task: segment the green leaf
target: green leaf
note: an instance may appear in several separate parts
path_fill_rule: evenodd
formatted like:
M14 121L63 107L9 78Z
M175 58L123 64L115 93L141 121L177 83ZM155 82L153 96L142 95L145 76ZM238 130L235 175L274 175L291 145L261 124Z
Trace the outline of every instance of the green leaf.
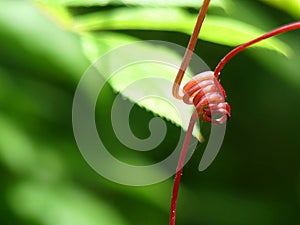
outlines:
M36 181L28 181L26 182L21 182L15 185L9 193L9 202L14 211L23 217L34 221L38 224L57 225L81 225L85 224L92 225L105 225L109 224L120 225L127 225L118 212L96 196L91 195L82 190L67 184L65 181L63 185L56 184L55 186L50 184L40 183Z
M209 41L220 44L231 46L236 46L242 44L258 37L269 31L263 31L249 24L244 23L237 20L215 16L210 16L212 17L208 17L202 30L203 39ZM278 39L273 37L273 38L265 40L253 46L255 47L259 47L271 50L273 50L286 56L292 55L292 50L283 42Z
M26 65L28 64L38 66L45 69L51 66L53 70L63 71L70 75L70 77L64 77L59 73L57 73L57 78L64 80L77 80L88 65L86 60L80 51L80 47L78 38L74 33L66 32L65 22L68 24L65 13L63 13L61 8L54 9L50 11L45 11L41 8L30 1L18 1L2 0L0 3L0 25L1 29L0 36L0 42L5 43L1 47L1 53L9 52L9 57L14 64L15 61L19 65Z
M165 0L161 1L155 0L157 1L149 0L38 0L38 1L46 3L53 3L60 4L66 6L102 6L114 4L112 5L140 5L145 6L166 7L174 6L185 7L200 7L203 3L198 1L192 0L184 0L186 1L178 0ZM228 7L227 6L227 1L217 0L215 0L211 2L210 6L214 6L224 8Z
M298 0L275 0L277 1L271 0L260 0L263 2L277 8L282 10L288 13L294 17L295 18L299 19L300 17L300 1Z
M189 14L182 10L176 9L143 8L129 8L127 9L117 9L106 12L98 12L80 16L75 19L74 29L83 31L104 30L126 30L130 29L147 30L174 31L190 34L192 32L196 19L195 15ZM200 35L201 39L223 45L234 46L241 44L261 35L266 32L243 22L225 17L208 15L204 22L203 28ZM276 51L287 56L291 51L288 46L276 38L272 38L259 43L255 46L264 48Z
M0 162L8 168L12 172L18 175L33 176L49 181L52 180L58 180L62 178L65 171L63 159L61 159L59 155L56 154L54 148L51 146L38 142L32 137L27 134L22 127L17 125L13 119L6 116L0 114L0 122L1 126L0 131Z
M82 44L86 54L90 61L94 61L104 53L114 48L137 40L128 36L115 33L111 34L101 32L101 34L96 36L92 34L88 35L85 31L102 30L142 29L147 30L177 31L190 34L193 28L196 19L196 15L190 14L183 10L172 8L165 9L161 8L144 8L136 7L134 8L127 8L115 9L104 12L100 12L92 13L80 16L74 18L72 29L78 32L82 38ZM260 35L264 32L248 24L227 17L213 16L212 15L207 17L200 35L202 39L224 45L235 46ZM175 113L169 113L172 108L164 103L159 103L155 100L148 99L147 101L138 102L137 104L156 114L169 120L177 125L181 125L186 130L188 121L184 121L184 126ZM123 89L133 81L137 79L146 78L142 75L146 68L135 68L134 71L128 71L122 76L117 76L109 81L113 88L119 92L123 92ZM256 45L264 48L271 49L286 55L288 54L289 48L282 42L274 38ZM165 68L157 68L155 66L147 69L154 74L167 75L165 78L170 81L173 81L176 71L165 71ZM131 93L123 93L126 97L132 101L137 101L133 92ZM197 131L200 129L195 129L194 136L203 138ZM144 87L146 91L150 87L155 90L155 83L151 86ZM165 97L167 93L159 93Z
M19 127L15 125L12 121L0 114L0 122L1 126L0 131L0 159L3 164L11 170L16 173L20 173L29 172L32 168L33 164L35 164L37 156L34 148L34 144L30 138L26 134L21 131Z
M178 68L171 67L160 62L160 56L163 56L164 60L168 60L172 62L176 62L176 66L181 64L182 56L177 55L174 51L166 47L156 46L146 42L144 43L138 41L138 46L134 53L144 52L148 54L157 55L157 62L150 62L144 63L138 62L133 65L127 66L121 70L116 72L108 81L115 91L122 93L123 96L136 103L141 107L152 112L156 115L162 117L187 130L188 124L193 111L193 106L182 103L183 110L180 111L180 117L174 107L170 102L175 101L179 101L174 99L170 85L165 86L163 85L159 87L157 78L169 82L167 83L172 84L175 78ZM127 44L136 42L138 39L125 35L118 34L116 33L103 32L98 35L82 35L82 43L84 51L90 60L94 61L106 52L110 50L113 53L119 46L123 46ZM135 54L129 54L125 51L125 56L118 52L113 59L105 63L105 68L101 68L101 74L109 78L114 68L116 62L122 64L126 65L127 61L131 56L135 57ZM201 141L204 140L197 125L193 133L195 137ZM146 96L151 92L155 92L155 95L141 101L138 96ZM129 90L128 87L135 82L141 81L145 79L145 82L139 82L139 85L134 87ZM187 81L191 76L188 75L184 77L183 83ZM192 74L189 70L186 74ZM102 61L106 59L101 58Z

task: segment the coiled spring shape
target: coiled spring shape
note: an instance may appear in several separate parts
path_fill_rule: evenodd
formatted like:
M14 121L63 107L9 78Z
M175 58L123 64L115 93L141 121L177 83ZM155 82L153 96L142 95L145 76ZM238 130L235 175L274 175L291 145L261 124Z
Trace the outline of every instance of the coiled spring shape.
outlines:
M184 94L183 97L183 101L187 104L194 104L199 118L204 121L217 124L222 124L226 122L230 117L230 105L226 101L226 95L225 91L218 80L214 75L214 72L210 71L206 71L196 75L192 78L184 85L183 90Z
M179 96L179 89L181 82L189 63L197 41L199 33L207 11L210 0L203 0L203 4L199 12L196 24L192 35L191 36L183 61L175 79L172 92L174 97L178 99L183 99L184 102L188 104L194 104L197 112L192 115L187 132L187 133L177 165L172 194L170 210L170 221L169 225L175 225L176 215L176 204L178 196L179 186L185 159L194 124L196 121L197 117L210 123L223 124L230 118L230 107L226 100L226 94L218 79L220 72L226 63L234 56L248 47L263 40L282 33L300 28L300 21L285 25L269 32L259 37L237 47L231 51L222 59L213 72L212 71L208 71L198 74L185 84L183 88L183 96Z

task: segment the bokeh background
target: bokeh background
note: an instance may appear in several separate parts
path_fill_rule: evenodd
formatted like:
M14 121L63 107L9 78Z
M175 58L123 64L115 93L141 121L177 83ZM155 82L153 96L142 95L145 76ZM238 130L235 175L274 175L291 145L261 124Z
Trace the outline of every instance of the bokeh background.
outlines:
M99 225L168 224L168 213L172 187L172 178L161 183L145 187L130 187L114 183L103 178L90 168L81 155L74 138L72 128L72 100L78 82L94 56L98 56L118 45L135 40L162 40L186 46L197 14L201 1L164 1L70 0L34 1L0 0L0 168L1 172L0 199L0 210L1 224L18 225ZM252 48L241 53L226 65L222 73L222 83L226 90L232 109L232 118L227 128L225 139L218 157L206 171L200 173L197 168L206 143L199 144L195 153L185 168L179 195L177 224L201 225L294 225L300 223L300 140L299 136L300 94L300 29L281 35L275 39L289 47L289 54L285 55L275 50L263 48ZM213 0L208 16L217 16L237 21L265 31L300 19L300 2L296 0L259 1L245 0ZM96 115L99 132L105 143L116 157L126 161L139 164L140 160L158 161L170 154L180 131L178 127L167 121L168 134L163 143L152 152L142 155L124 147L115 137L110 122L110 107L116 94L108 84L103 93L102 102L97 106ZM212 67L230 50L240 36L219 31L200 39L195 52ZM149 136L148 123L154 114L137 106L132 111L130 122L133 131L140 139ZM158 10L177 11L188 16L168 17ZM93 41L88 55L82 40L87 35ZM153 11L153 23L142 16L141 9ZM209 136L209 125L203 123L204 137ZM232 27L232 33L241 28Z

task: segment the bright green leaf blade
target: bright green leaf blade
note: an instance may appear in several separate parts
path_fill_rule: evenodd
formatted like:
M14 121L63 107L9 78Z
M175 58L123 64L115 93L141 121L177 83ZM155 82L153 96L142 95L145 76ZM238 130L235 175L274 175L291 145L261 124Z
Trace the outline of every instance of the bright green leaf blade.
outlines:
M139 42L138 46L134 53L144 52L148 54L157 55L158 62L134 63L133 65L127 66L121 70L116 72L108 81L115 91L119 92L130 100L136 103L141 107L152 112L156 115L162 117L187 130L188 124L193 111L193 106L187 105L180 101L175 99L172 95L171 85L173 82L177 73L178 67L173 67L159 62L160 56L171 62L176 62L176 65L180 65L182 56L178 56L174 51L167 48L159 47L146 43ZM110 50L112 52L119 46L123 46L136 41L137 40L129 36L115 33L101 33L101 35L86 35L82 36L82 41L85 52L90 60L94 61L100 57L105 52ZM134 55L125 52L125 55L118 53L111 61L105 62L105 72L103 68L99 71L105 76L110 76L114 67L114 61L126 65L127 59ZM193 135L202 142L203 138L200 133L200 129L197 125L194 130ZM183 104L180 113L180 117L173 104L178 104ZM138 96L146 96L155 91L155 95L141 101ZM167 86L162 85L156 80L159 79L168 82ZM128 89L129 86L136 82L140 82L138 86L135 85L134 88ZM184 79L183 83L185 83L190 76L187 75Z
M35 0L38 2L49 4L57 4L65 6L83 6L87 7L94 6L103 6L108 5L108 4L113 1L105 0L70 0Z
M98 12L82 16L76 18L74 28L78 30L124 30L128 29L172 31L183 32L189 34L192 32L196 18L194 15L186 13L185 11L176 9L141 8L131 8L127 9L116 9L109 12ZM226 17L214 16L210 16L208 15L204 23L200 36L201 39L223 45L234 46L241 44L259 36L266 32L248 24L232 19ZM288 46L276 38L272 38L259 43L255 46L264 48L276 51L287 56L291 51Z
M277 8L282 10L288 13L298 19L300 18L300 0L264 0L260 0L263 2Z
M161 1L145 0L38 0L38 1L51 4L54 3L66 6L103 6L112 4L115 5L140 5L145 6L166 7L174 6L183 7L199 7L203 4L202 3L201 1L189 0L181 1L183 0L165 0ZM213 6L220 7L225 9L227 5L227 1L217 0L213 0L210 5L211 7Z
M263 31L251 25L235 20L229 18L225 18L214 16L210 16L212 17L208 17L202 30L203 39L216 43L231 46L236 46L242 44L258 37L269 31ZM254 46L276 51L286 56L292 54L292 50L283 42L278 39L273 37L273 38L268 39L258 43Z

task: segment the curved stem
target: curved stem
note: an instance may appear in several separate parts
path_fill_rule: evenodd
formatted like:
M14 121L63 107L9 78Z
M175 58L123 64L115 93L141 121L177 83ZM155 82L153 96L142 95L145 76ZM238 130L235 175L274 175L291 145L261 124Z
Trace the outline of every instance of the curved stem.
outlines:
M220 62L217 66L214 71L214 75L217 77L219 76L220 72L226 63L234 56L248 47L263 40L282 33L300 28L300 21L297 22L289 24L286 25L273 30L257 38L239 46L234 49L227 54Z
M179 95L179 88L186 70L189 64L195 47L198 39L199 34L209 6L210 0L204 0L202 6L199 11L196 24L188 44L183 60L174 82L172 92L174 97L178 99L182 99L182 96ZM190 120L188 128L180 155L176 170L176 174L174 180L170 210L170 220L169 225L175 225L176 215L176 206L181 177L185 159L192 134L193 128L197 118L198 118L198 114L195 110Z
M183 77L188 66L195 47L198 39L199 33L206 15L210 1L211 0L204 0L203 3L202 7L200 8L196 24L188 44L182 63L175 79L172 92L174 97L178 99L182 99L182 96L179 95L179 88Z
M175 225L176 213L176 206L181 177L186 156L192 133L194 125L198 117L198 115L196 111L195 110L190 120L187 132L185 138L184 142L180 155L176 170L176 174L175 176L172 194L172 197L170 211L170 221L169 225Z

